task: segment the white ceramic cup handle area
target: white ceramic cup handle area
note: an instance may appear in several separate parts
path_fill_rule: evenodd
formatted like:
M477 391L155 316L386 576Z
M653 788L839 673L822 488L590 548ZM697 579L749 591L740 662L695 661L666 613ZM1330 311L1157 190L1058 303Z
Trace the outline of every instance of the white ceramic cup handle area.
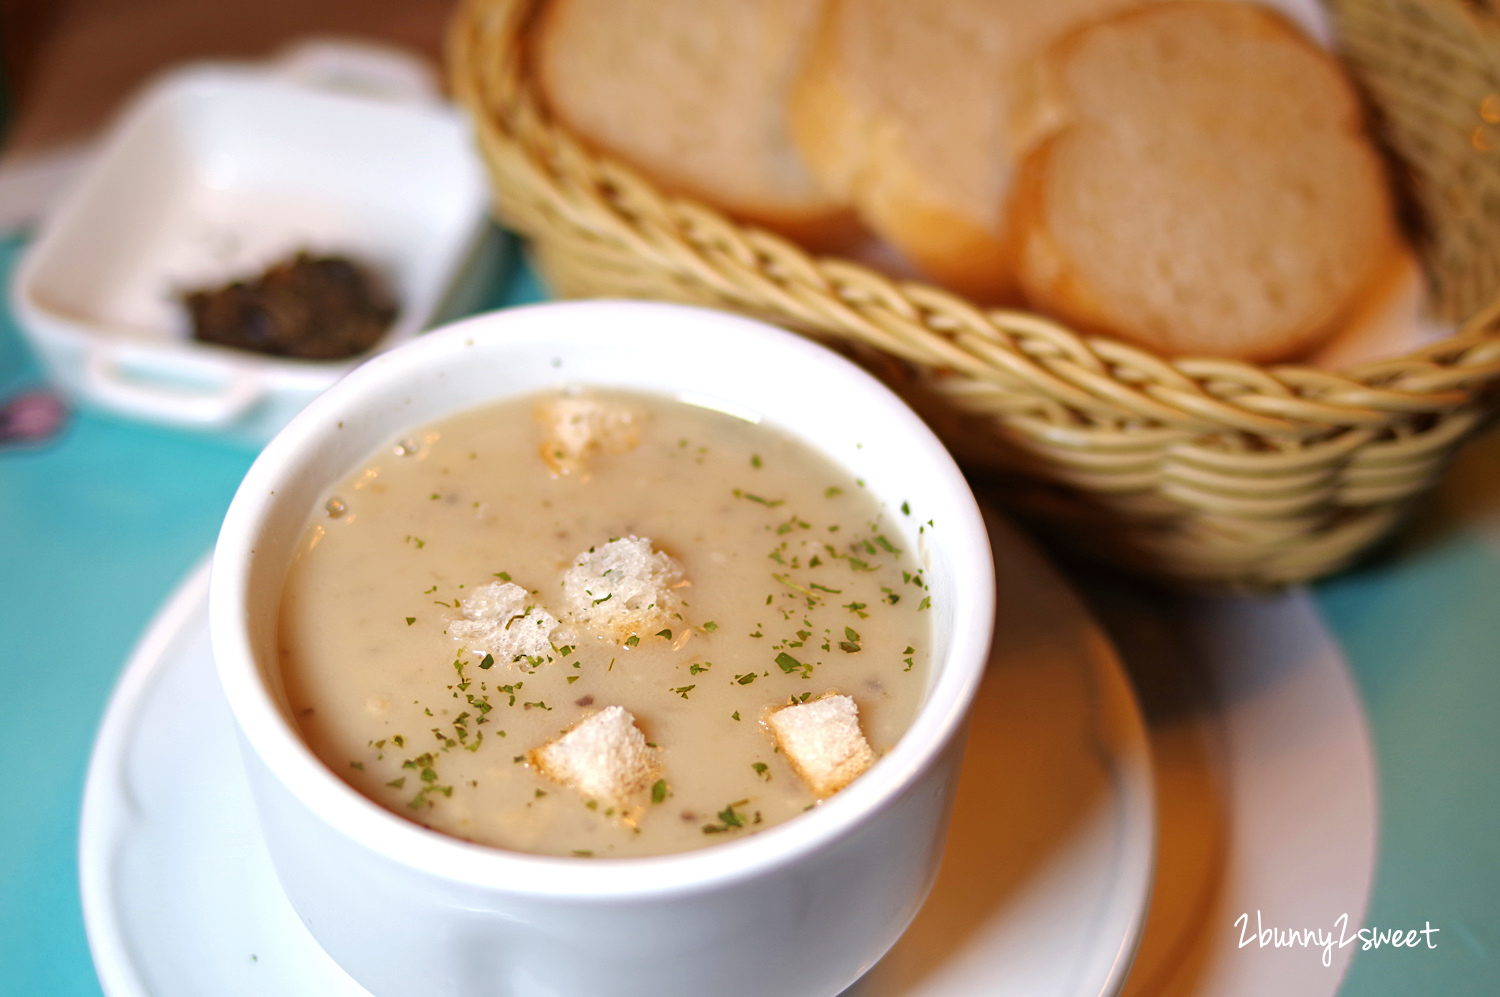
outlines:
M313 88L340 92L378 100L398 102L438 102L442 97L432 69L418 58L395 47L338 39L305 41L284 51L274 62L272 71L275 75Z
M166 355L152 356L149 366L129 364L128 357L106 346L96 346L90 349L84 367L84 376L91 395L108 408L131 416L141 416L179 425L206 428L225 426L242 417L266 393L261 378L252 372L224 368L213 372L212 382L202 385L204 369L201 365L174 365ZM179 372L192 382L192 387L169 383L167 377ZM144 368L144 376L132 376L128 372L130 365ZM152 379L153 372L167 376Z

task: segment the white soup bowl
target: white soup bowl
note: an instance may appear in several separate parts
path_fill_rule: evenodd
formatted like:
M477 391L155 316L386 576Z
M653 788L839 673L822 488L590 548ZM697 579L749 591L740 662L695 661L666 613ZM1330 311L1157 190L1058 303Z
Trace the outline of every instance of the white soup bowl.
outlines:
M986 662L993 617L993 573L985 527L963 476L930 430L883 385L848 361L789 332L723 313L661 304L595 302L548 305L491 313L452 325L369 360L311 403L265 449L246 476L227 514L214 556L209 613L218 672L234 715L261 828L286 896L319 943L354 979L378 997L712 994L716 997L835 995L859 977L893 944L917 912L938 871L963 746L964 720ZM464 410L517 396L574 385L656 392L753 418L792 434L856 476L891 510L909 502L911 516L893 515L890 522L925 559L932 600L933 656L923 703L909 731L867 773L811 812L738 841L662 857L604 860L521 854L465 842L419 826L369 801L328 769L300 738L283 690L277 654L278 605L289 563L320 496L378 450L415 428Z

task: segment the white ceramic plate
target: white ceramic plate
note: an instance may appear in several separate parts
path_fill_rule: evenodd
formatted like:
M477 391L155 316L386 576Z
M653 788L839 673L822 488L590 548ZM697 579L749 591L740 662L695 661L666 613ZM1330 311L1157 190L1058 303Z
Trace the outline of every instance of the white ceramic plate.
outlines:
M1115 994L1124 982L1144 924L1154 866L1155 816L1149 751L1139 709L1110 645L1054 571L1006 524L991 522L1000 600L995 651L977 702L944 866L928 902L903 939L850 993L864 997L952 997L1003 992L1078 997ZM108 997L364 995L315 943L282 894L258 833L226 706L215 678L208 636L206 564L193 573L159 613L126 667L106 714L91 761L83 807L79 865L85 921L99 978Z

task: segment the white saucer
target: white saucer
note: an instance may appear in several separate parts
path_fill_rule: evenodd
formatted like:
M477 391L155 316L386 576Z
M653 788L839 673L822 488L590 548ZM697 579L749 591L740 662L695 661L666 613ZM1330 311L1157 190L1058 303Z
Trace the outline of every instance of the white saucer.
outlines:
M901 941L848 994L860 997L973 997L1002 991L1052 997L1103 997L1119 992L1139 942L1151 891L1156 829L1150 757L1142 717L1110 644L1051 567L1006 525L990 524L1000 575L996 649L976 706L944 867L925 907ZM159 613L127 665L111 700L91 760L82 811L80 875L85 923L100 982L109 997L360 996L366 994L316 944L285 900L259 836L228 712L213 671L206 611L208 569L195 570Z

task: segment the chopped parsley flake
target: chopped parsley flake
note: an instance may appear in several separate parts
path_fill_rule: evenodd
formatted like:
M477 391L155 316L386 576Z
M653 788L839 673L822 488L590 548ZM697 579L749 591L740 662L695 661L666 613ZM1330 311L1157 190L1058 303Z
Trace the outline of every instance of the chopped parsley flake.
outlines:
M736 812L735 808L748 804L749 800L741 800L729 805L718 813L720 824L706 824L701 828L704 834L723 833L735 828L741 828L745 826L744 816Z
M512 579L509 573L503 571L492 574L493 576L504 582L510 582Z
M407 616L409 617L405 617L406 625L410 626L414 624L416 620L416 617Z
M671 629L663 629L655 634L656 636L671 640L673 635Z
M638 635L632 635L624 642L626 647L635 648L639 643L640 639Z
M794 582L787 575L774 573L771 577L780 583L798 592L811 599L817 598L813 592Z
M776 656L775 661L782 671L789 674L799 670L804 667L802 663L795 658L785 652L781 652Z
M715 632L718 628L717 622L709 621L704 624L702 629L708 632Z
M739 489L734 489L732 493L736 498L741 498L764 505L769 508L774 508L784 504L785 500L769 500L761 496L744 492Z
M753 672L740 675L736 675L734 680L737 684L746 685L753 683L758 676Z
M658 804L663 802L667 796L668 786L665 779L659 779L652 785L651 792L651 800L653 804Z
M691 684L682 687L672 688L670 691L678 695L685 700L688 698L688 694L695 688L695 685Z

